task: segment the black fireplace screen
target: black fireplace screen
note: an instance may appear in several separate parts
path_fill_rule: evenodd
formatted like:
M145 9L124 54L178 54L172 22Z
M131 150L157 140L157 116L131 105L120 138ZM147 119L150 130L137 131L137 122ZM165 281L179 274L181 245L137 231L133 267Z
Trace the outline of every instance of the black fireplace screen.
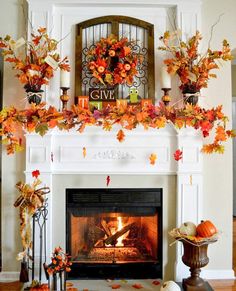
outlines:
M151 268L153 275L148 274L148 277L160 277L162 268L162 224L161 189L73 189L67 189L66 205L67 211L67 249L72 257L72 275L78 273L79 278L83 273L85 277L93 277L93 275L89 274L91 269L97 269L96 277L106 277L110 265L110 270L113 270L114 275L121 275L122 271L128 268L125 265L134 267L135 274L126 277L142 277L141 269L144 265ZM137 269L140 265L140 274L137 276ZM97 275L100 271L101 276Z

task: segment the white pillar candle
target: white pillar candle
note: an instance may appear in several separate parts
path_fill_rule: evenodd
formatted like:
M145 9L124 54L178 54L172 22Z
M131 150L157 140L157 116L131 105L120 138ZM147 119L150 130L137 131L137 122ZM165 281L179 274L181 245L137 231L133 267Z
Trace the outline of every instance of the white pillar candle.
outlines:
M161 69L161 88L171 88L171 77L169 73L167 71L167 66L163 66Z
M70 72L63 70L61 70L60 75L60 87L69 88L70 88Z

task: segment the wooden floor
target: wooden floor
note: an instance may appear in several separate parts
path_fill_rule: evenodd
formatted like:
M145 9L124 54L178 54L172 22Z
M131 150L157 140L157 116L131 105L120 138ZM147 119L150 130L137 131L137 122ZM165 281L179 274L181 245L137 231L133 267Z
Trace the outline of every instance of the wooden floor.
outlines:
M208 281L212 287L215 291L236 291L236 280L210 280ZM22 284L18 282L6 283L1 283L0 281L0 291L21 291L22 288ZM235 273L236 275L236 218L234 218L233 225L233 264Z
M213 290L218 291L236 291L236 281L234 280L218 280L210 281L209 279L208 283L209 282L213 289ZM12 282L14 283L0 283L0 291L21 291L22 286L21 283L17 282Z

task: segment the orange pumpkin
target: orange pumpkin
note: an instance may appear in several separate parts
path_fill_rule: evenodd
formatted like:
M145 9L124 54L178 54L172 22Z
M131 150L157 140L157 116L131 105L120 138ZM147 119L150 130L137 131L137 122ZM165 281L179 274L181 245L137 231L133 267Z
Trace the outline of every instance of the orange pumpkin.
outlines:
M201 221L201 222L197 227L196 232L197 230L197 235L201 237L208 238L206 237L210 237L217 233L217 230L215 226L211 221L207 220L205 221Z

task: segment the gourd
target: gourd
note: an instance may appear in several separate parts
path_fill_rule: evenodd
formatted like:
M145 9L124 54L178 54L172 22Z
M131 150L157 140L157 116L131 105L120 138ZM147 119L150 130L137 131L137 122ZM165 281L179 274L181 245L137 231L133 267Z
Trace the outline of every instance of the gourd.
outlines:
M217 233L217 230L215 226L211 221L207 220L205 221L201 221L201 222L197 227L197 232L198 236L208 238L206 237L210 237Z
M165 282L164 282L160 290L161 291L181 291L180 287L173 281L167 281Z
M180 226L179 230L180 234L190 236L196 236L196 225L194 223L190 222L185 222Z

